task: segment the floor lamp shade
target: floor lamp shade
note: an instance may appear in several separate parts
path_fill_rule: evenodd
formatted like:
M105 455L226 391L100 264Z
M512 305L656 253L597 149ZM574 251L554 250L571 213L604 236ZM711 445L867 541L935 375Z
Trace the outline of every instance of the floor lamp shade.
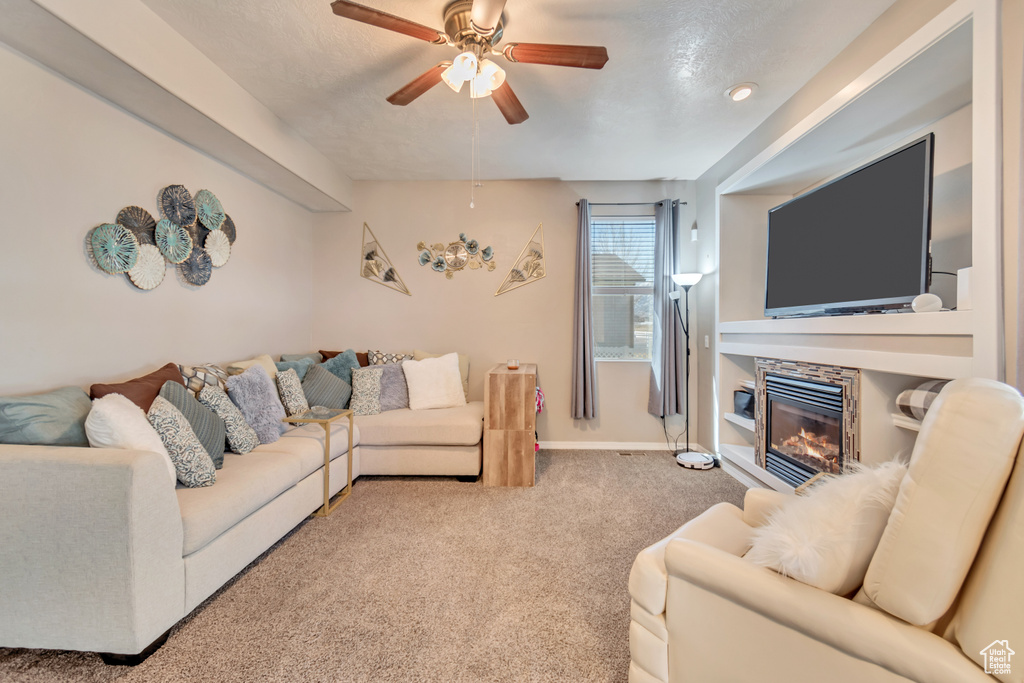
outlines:
M702 277L702 273L678 273L671 275L672 281L678 286L682 287L687 290L700 281Z

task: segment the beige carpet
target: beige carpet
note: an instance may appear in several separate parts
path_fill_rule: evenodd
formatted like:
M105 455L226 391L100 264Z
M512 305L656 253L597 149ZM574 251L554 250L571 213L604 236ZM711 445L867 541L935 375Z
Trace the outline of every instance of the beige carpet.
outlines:
M623 456L607 451L544 451L537 458L537 486L531 489L488 488L447 478L365 477L357 480L352 496L329 518L307 520L173 629L167 644L137 668L107 667L93 654L0 648L0 681L469 681L625 681L628 667L628 571L637 552L718 501L741 502L744 487L720 470L696 471L680 469L668 452Z

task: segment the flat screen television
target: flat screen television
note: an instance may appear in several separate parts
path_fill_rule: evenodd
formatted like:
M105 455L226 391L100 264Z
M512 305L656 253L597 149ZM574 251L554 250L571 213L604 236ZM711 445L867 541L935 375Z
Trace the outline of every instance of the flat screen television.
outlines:
M930 240L934 134L930 134L899 149L774 208L769 211L765 301L765 316L846 314L908 307L916 296L927 291L930 280Z

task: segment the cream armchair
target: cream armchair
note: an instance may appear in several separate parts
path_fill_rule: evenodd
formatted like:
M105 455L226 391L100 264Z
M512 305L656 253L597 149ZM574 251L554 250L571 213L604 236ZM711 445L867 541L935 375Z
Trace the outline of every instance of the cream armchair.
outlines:
M629 679L631 683L774 681L916 681L931 683L982 681L1024 682L1024 574L1024 458L1018 457L1024 425L1024 401L1014 389L990 380L970 379L951 382L934 403L925 420L893 510L860 590L852 597L833 595L744 560L753 532L775 508L788 503L793 497L765 490L748 490L743 509L720 503L638 555L630 574L631 614ZM986 657L1001 645L1022 652L1002 673L986 674Z

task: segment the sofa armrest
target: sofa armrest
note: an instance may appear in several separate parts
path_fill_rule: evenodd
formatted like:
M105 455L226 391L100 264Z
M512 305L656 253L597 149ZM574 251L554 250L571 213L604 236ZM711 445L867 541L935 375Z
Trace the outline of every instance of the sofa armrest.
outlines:
M793 499L793 495L780 492L771 489L757 488L748 489L744 497L743 514L743 519L750 527L758 527L763 525L771 513Z
M184 580L182 524L174 487L162 456L148 452L109 449L0 445L0 481L4 482L0 503L0 646L62 649L132 654L140 652L184 616Z
M765 617L775 624L830 647L840 659L846 657L873 663L895 674L917 681L958 683L989 680L973 662L951 643L931 633L900 621L882 612L788 578L717 549L687 540L674 540L666 547L665 558L669 579L669 591L666 615L671 644L673 627L684 619L699 624L722 619L720 614L695 614L691 608L673 603L673 592L677 581L697 587L745 610ZM716 628L727 633L737 632L726 623L716 623ZM765 669L763 680L775 680ZM765 632L762 638L772 638L771 632Z

